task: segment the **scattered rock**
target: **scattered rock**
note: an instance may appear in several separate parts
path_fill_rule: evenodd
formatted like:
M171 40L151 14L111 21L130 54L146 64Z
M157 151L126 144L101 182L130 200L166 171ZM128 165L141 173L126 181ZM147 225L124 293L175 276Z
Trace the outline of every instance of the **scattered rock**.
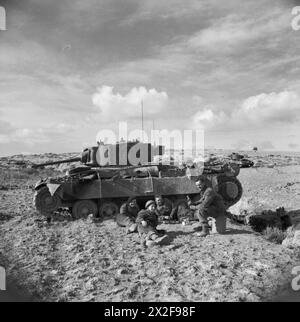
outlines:
M298 246L296 247L300 247L300 230L297 230L295 233L293 240L293 245Z
M51 273L50 274L55 276L58 275L58 271L57 270L53 270L49 272Z
M289 248L292 248L300 246L300 223L298 223L289 228L287 232L287 237L283 240L282 245Z
M119 270L118 268L117 275L119 276L123 275L128 274L128 270L125 268L120 268Z

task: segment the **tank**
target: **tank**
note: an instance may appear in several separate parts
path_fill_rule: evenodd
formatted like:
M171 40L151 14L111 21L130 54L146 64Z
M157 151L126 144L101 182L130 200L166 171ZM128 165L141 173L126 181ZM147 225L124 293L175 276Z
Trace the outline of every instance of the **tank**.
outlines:
M61 208L69 208L74 219L81 218L92 214L97 217L114 217L119 211L120 205L130 197L135 197L142 208L145 202L157 195L167 198L176 206L187 201L187 195L193 200L199 197L199 191L195 184L195 179L200 173L205 175L214 189L222 195L226 209L238 202L242 195L242 187L237 177L239 173L239 167L233 163L227 162L212 165L205 163L200 166L194 165L188 167L182 166L159 164L152 163L153 155L143 164L132 165L127 162L123 165L117 164L110 166L106 163L101 165L101 161L97 155L99 147L85 149L80 157L34 165L35 168L56 164L81 161L81 165L67 170L65 174L57 177L41 179L35 186L34 204L39 213L48 216ZM161 154L164 148L159 148L156 153Z
M254 162L246 158L245 157L245 156L238 153L232 152L228 157L234 162L239 165L240 168L248 168L253 167L254 163Z

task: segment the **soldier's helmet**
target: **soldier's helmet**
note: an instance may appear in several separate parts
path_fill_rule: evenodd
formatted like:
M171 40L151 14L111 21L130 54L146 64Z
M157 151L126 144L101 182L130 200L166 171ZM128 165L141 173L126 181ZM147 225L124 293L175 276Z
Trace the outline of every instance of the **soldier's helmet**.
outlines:
M199 183L203 186L210 186L210 182L208 178L205 175L201 175L197 177L195 181L196 184Z
M154 204L152 205L156 205L154 200L148 200L145 205L145 208L147 208L151 205Z
M132 196L128 198L127 203L128 204L135 200L136 202L136 197L134 196Z

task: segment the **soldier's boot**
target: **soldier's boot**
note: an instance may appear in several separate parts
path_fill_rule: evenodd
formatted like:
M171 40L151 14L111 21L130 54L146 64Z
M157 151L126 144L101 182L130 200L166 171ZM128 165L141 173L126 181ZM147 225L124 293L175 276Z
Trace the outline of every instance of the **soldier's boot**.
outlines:
M160 236L162 236L166 234L166 230L162 229L156 229L157 234Z
M158 245L165 245L169 242L169 238L168 235L165 235L161 236L156 239L155 238L155 243Z
M153 240L148 240L150 239L146 240L145 245L145 246L150 247L156 246L157 245L155 241Z
M148 247L156 246L157 245L155 241L158 237L159 237L157 233L153 231L151 231L151 233L150 231L145 239L145 246Z
M209 228L208 224L203 224L202 227L202 231L199 233L197 233L197 236L202 237L207 237L205 236L209 235Z
M137 224L133 224L129 226L126 230L126 234L130 234L135 232L136 230L137 232Z
M147 238L146 245L148 247L156 246L160 245L163 245L169 242L169 239L167 235L160 236L156 234L152 234L148 240Z

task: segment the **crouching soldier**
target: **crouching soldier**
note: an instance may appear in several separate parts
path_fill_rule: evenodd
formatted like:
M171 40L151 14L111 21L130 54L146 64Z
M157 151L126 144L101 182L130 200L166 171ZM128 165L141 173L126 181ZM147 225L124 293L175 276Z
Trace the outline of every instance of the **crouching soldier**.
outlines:
M226 211L223 200L222 196L217 193L210 187L210 183L204 176L200 176L196 181L196 185L200 191L200 200L195 202L188 201L191 208L196 210L195 214L198 218L201 226L202 226L202 232L198 235L201 237L206 237L209 233L208 217L211 217L215 219L217 233L224 233L226 229Z
M116 217L116 221L118 225L122 227L126 227L126 233L129 234L134 232L137 231L137 227L136 220L139 210L140 210L137 204L136 198L132 197L130 198L129 198L127 202L123 204L120 208L120 212Z
M161 245L168 242L168 236L164 234L166 231L161 231L157 229L158 221L158 217L156 211L156 205L154 200L150 200L146 202L145 209L140 211L138 214L136 222L138 226L138 231L141 238L142 244L149 247L155 245Z

